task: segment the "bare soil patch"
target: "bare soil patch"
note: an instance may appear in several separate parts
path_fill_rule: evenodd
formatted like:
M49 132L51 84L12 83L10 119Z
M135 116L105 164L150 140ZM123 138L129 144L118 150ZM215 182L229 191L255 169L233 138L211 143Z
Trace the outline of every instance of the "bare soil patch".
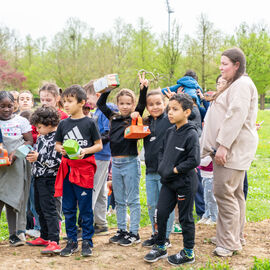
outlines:
M108 243L108 238L113 235L116 230L111 228L110 235L94 237L93 241L95 246L93 250L93 256L88 258L81 257L79 252L70 257L66 258L58 256L47 257L40 254L41 247L35 247L25 246L13 248L9 246L7 241L0 243L0 269L63 269L67 270L72 269L118 269L174 269L166 260L160 260L156 263L150 264L143 261L143 257L150 249L142 248L141 244L129 247L123 247ZM195 269L204 266L208 261L215 262L228 262L233 269L249 269L253 264L253 257L266 258L270 258L270 220L253 223L247 223L245 229L247 244L240 253L230 258L225 259L216 257L212 253L214 246L209 243L209 238L215 235L215 226L196 225L196 244L195 248L196 262L191 266ZM171 239L172 247L168 249L169 255L176 253L182 248L182 234L172 234ZM148 226L140 230L140 234L142 241L148 238L151 234L151 228ZM64 247L66 241L61 241L61 246Z

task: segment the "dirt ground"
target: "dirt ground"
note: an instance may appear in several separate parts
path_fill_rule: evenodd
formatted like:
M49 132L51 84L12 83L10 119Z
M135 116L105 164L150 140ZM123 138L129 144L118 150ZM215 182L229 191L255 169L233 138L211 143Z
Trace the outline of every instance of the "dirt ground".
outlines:
M141 244L129 247L123 247L108 243L109 234L105 236L97 236L93 238L94 243L93 256L86 258L81 257L79 252L70 257L66 258L58 256L47 257L40 254L41 247L36 247L24 246L15 248L8 245L8 242L0 242L0 269L63 269L67 270L72 269L118 269L173 269L173 267L164 259L152 264L147 263L143 261L143 257L150 249L142 248ZM270 220L264 220L263 222L251 223L246 224L245 231L247 244L239 254L227 259L218 258L212 254L214 246L209 243L209 238L215 235L215 226L196 225L196 244L195 248L196 262L192 265L193 269L204 266L208 261L215 262L228 262L233 269L249 269L253 264L253 257L264 258L269 258L270 254ZM182 236L179 234L173 234L171 237L172 247L168 249L169 255L176 253L182 248ZM140 230L140 235L142 240L147 239L151 234L151 228L148 226ZM110 236L117 230L111 228ZM61 241L61 246L65 246L65 241ZM191 265L186 266L191 268Z

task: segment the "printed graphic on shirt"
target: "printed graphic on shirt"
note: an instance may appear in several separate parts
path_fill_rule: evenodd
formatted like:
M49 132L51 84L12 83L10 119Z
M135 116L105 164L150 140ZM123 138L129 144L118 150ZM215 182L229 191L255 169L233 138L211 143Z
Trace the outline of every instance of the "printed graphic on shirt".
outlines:
M77 141L80 146L87 146L87 140L84 140L82 135L78 127L79 126L74 126L76 127L72 127L74 128L68 132L64 137L64 141L69 140L67 139L72 139Z
M31 126L28 120L20 116L18 116L16 115L15 117L11 119L6 121L0 120L0 125L2 133L3 136L8 137L16 137L28 132L32 130Z
M56 142L60 142L63 144L66 140L71 139L76 140L80 146L81 148L85 148L93 146L95 142L96 141L100 139L100 134L97 127L96 123L92 119L88 117L83 117L85 118L78 119L74 119L68 118L61 121L57 129L55 137ZM90 153L89 155L85 155L85 158L91 156Z
M2 132L3 136L10 137L16 136L20 136L21 134L21 130L19 124L8 123L6 124L2 124L1 127Z
M39 153L38 160L32 164L32 174L36 177L55 177L57 174L61 161L61 154L56 151L55 148L55 131L44 136L40 136L37 141L36 148L37 152Z

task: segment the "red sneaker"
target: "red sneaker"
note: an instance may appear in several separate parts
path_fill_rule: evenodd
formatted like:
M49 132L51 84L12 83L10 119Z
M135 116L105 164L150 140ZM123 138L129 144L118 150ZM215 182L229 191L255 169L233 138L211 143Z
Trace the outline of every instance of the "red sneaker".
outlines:
M28 241L25 243L31 246L48 246L50 241L42 239L43 238L39 237L31 241Z
M56 242L52 241L51 243L51 240L49 244L43 251L42 249L41 254L59 254L61 252L61 248Z

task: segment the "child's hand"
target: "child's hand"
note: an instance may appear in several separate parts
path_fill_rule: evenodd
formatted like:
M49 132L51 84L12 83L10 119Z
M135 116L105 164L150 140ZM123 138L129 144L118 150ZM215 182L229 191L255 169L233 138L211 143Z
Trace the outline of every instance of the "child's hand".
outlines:
M184 88L185 87L181 86L177 89L177 94L182 93Z
M259 123L256 123L256 130L259 131L257 130L261 129L262 125L264 121L263 121Z
M107 188L111 190L112 188L112 181L107 181Z
M130 115L132 119L136 119L140 116L139 112L135 111L136 112L131 113L131 115Z
M178 171L176 167L174 167L173 172L176 174L178 174Z
M170 87L165 87L167 88L167 92L166 90L165 93L168 99L170 99L173 95L177 94L174 92L170 92L172 91L168 88Z
M26 159L31 163L35 162L36 161L37 161L39 153L35 151L31 151L27 156Z
M0 155L3 151L3 149L1 145L0 148Z
M198 89L196 90L198 97L199 95L200 99L204 99L204 96L200 89Z
M79 160L80 159L83 159L86 153L85 149L82 149L80 153L80 155L78 155Z
M9 154L9 158L11 165L14 163L17 158L15 155L15 151L14 151Z
M64 156L68 155L67 154L67 153L62 145L60 148L60 153Z
M146 78L145 80L145 72L143 72L142 75L142 77L140 73L138 73L138 75L140 83L140 87L141 91L145 86L147 89L149 82Z

